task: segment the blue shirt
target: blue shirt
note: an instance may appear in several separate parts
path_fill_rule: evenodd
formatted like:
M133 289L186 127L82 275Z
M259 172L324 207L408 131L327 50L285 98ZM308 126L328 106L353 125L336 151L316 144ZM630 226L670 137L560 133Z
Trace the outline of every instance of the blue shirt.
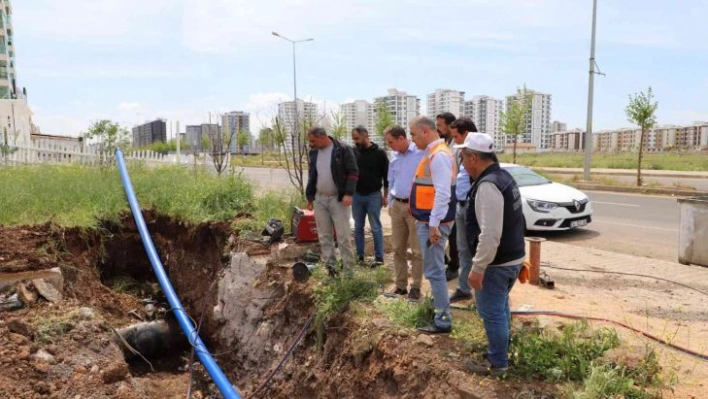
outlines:
M458 167L458 171L456 185L456 199L459 201L465 201L469 192L471 188L470 178L465 168L461 164L461 159L462 155L458 152L455 160Z
M402 199L408 199L417 168L425 152L425 151L417 149L415 143L411 143L405 153L394 152L394 156L389 165L388 174L388 180L390 189L389 202L393 202L393 196Z
M429 166L435 192L435 197L432 211L431 212L428 225L431 227L438 227L442 219L444 219L448 212L451 195L451 191L453 172L453 168L454 162L452 157L438 152L430 161ZM444 140L439 139L429 144L426 148L426 157L431 149Z

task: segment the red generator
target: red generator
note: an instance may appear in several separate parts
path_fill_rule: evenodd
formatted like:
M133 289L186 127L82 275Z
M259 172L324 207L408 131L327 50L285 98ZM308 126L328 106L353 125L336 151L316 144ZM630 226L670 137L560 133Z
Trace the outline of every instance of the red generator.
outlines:
M291 230L297 242L318 242L318 235L316 222L313 210L312 211L295 207L291 219ZM336 231L334 237L336 242Z

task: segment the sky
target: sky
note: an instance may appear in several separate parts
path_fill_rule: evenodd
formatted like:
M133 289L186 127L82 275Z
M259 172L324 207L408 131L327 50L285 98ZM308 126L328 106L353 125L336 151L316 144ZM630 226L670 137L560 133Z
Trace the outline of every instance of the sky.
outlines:
M398 88L421 98L421 112L425 114L425 96L439 88L465 91L467 100L475 95L506 96L524 84L530 89L552 94L552 119L568 123L568 128L585 128L586 120L592 8L592 0L338 0L148 0L13 0L13 30L19 86L26 87L35 122L45 134L78 135L94 121L107 117L127 127L160 117L181 125L206 122L220 112L242 110L250 113L253 134L276 113L278 102L293 99L292 45L270 34L274 31L294 40L311 38L315 40L297 45L297 95L331 111L341 103L385 95L388 88ZM602 75L595 78L594 131L629 126L624 110L630 94L652 87L658 104L658 124L680 124L708 120L708 0L598 0L596 60Z

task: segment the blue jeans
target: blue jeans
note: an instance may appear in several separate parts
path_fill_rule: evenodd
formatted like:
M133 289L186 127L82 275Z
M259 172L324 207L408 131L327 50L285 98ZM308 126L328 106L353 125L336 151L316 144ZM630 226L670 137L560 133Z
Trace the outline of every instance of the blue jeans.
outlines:
M450 305L447 281L446 276L444 259L446 243L451 231L452 225L439 225L441 236L437 244L429 246L429 228L428 224L417 222L416 226L423 259L423 272L430 284L433 297L433 303L435 310L434 324L441 328L449 328L452 322L450 311Z
M485 269L482 285L482 289L475 292L476 302L478 312L483 321L487 337L489 342L488 359L492 366L496 368L503 368L508 367L508 352L511 323L511 314L509 304L509 294L517 279L521 268L521 264L512 266L492 266Z
M457 227L456 237L459 262L459 276L457 289L466 294L472 294L472 289L468 281L468 277L472 266L472 257L466 235L466 207L461 206L458 202L456 213L455 223Z
M364 229L366 217L368 218L374 240L375 256L378 259L383 259L384 253L384 249L383 230L380 218L382 203L382 195L379 191L366 195L355 193L353 197L352 212L355 224L355 240L357 256L363 258L365 251Z

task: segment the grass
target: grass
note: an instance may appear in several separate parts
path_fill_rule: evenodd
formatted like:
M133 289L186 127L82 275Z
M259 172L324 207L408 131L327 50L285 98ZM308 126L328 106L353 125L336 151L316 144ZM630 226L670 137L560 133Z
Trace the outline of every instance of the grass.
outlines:
M129 210L128 204L117 169L104 169L76 166L57 166L40 165L0 168L0 225L11 225L40 224L50 221L65 227L94 227L101 220L117 220L120 213ZM129 172L139 204L144 209L154 209L158 212L189 222L200 222L210 220L230 220L238 211L253 210L254 191L252 186L240 175L219 177L213 174L175 166L154 168L131 166Z
M79 319L79 315L78 311L72 311L67 313L59 315L46 317L39 316L33 321L34 333L34 338L35 342L42 344L54 343L59 338L72 330Z
M362 303L372 303L378 296L380 287L390 280L390 273L386 268L366 269L357 269L351 278L344 278L341 273L336 277L329 277L324 267L321 263L313 272L313 276L317 283L313 288L313 292L316 308L316 314L314 322L314 327L317 332L318 346L322 346L328 322L332 316L343 310L350 304L355 302Z
M426 297L422 304L414 303L396 298L391 298L381 297L374 302L374 307L390 319L393 325L404 328L414 328L428 325L433 318L434 314L434 310L431 297Z
M642 166L643 170L701 171L708 171L708 155L703 152L684 152L680 153L645 153ZM529 167L583 168L584 164L584 153L540 153L518 154L516 163ZM636 169L638 153L592 153L591 168L624 169ZM502 162L511 162L513 157L511 153L499 155Z

